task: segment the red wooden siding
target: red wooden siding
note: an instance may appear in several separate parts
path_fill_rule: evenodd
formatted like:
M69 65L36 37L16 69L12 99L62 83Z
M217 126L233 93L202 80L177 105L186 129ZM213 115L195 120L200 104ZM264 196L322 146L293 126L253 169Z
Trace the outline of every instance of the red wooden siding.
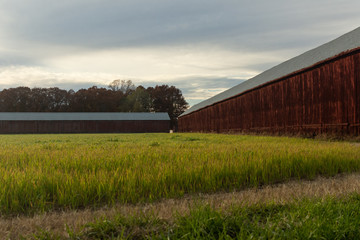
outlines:
M170 120L140 120L132 121L128 120L120 121L107 121L93 120L89 121L79 120L72 120L70 121L0 121L0 134L18 133L16 134L25 133L129 133L152 132L169 132L170 126Z
M273 81L228 99L190 113L179 118L179 131L186 132L228 132L233 131L283 133L333 133L358 135L360 126L360 51L359 49L340 55L285 77Z

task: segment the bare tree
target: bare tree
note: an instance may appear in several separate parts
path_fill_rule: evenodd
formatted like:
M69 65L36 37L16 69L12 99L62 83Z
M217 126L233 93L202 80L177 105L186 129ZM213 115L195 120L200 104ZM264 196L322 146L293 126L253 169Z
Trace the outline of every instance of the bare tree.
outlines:
M109 84L108 87L109 88L113 91L121 91L124 95L128 95L129 94L135 90L135 86L131 80L115 80Z

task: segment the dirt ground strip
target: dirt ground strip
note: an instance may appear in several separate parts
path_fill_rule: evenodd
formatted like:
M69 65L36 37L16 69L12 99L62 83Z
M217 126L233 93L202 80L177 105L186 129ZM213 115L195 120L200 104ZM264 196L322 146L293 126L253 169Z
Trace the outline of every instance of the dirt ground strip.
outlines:
M256 189L250 189L228 193L202 194L193 195L178 199L163 200L152 204L126 205L118 205L111 207L106 207L96 210L87 209L83 210L63 212L55 212L47 213L30 217L21 216L9 219L5 218L0 218L0 239L18 239L20 235L27 236L33 234L40 228L54 232L67 237L66 229L66 225L72 229L80 229L83 225L96 219L103 217L110 218L119 214L125 215L136 214L154 214L162 219L171 220L175 214L187 214L190 208L198 204L209 204L217 208L225 209L234 205L249 205L259 203L271 202L278 203L286 203L301 198L316 198L328 196L340 196L352 193L360 193L360 173L355 174L341 175L331 178L318 178L313 181L292 181L285 183L265 187Z

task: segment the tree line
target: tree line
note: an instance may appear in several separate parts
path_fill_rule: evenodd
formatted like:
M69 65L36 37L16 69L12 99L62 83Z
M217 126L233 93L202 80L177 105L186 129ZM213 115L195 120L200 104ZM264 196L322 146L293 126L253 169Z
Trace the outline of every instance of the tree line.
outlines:
M0 90L0 111L3 112L167 112L171 120L172 128L176 125L176 118L187 109L188 105L180 90L174 86L162 85L157 85L154 87L145 88L141 85L136 87L131 80L115 80L106 87L108 88L93 86L87 89L81 89L77 91L72 90L66 90L55 87L49 88L39 88L19 87Z

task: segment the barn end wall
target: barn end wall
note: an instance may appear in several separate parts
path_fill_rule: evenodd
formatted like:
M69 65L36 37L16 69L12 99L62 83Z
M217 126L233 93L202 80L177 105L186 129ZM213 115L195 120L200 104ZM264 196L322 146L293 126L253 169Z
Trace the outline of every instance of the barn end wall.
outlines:
M305 133L316 134L327 133L359 135L360 129L360 50L356 49L327 60L279 79L270 82L225 100L190 113L179 118L179 131L184 132L244 132L277 133Z
M0 134L13 134L36 133L135 133L158 132L169 132L170 126L170 120L125 120L121 121L81 120L57 121L8 121L0 121Z

